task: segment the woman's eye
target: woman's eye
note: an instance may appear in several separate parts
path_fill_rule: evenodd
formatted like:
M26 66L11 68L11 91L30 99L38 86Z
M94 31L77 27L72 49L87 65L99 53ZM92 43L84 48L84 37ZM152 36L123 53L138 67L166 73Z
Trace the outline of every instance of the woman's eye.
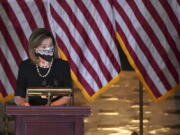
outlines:
M53 44L51 44L47 47L52 48L53 46Z
M45 49L47 47L45 46L41 46L40 49Z

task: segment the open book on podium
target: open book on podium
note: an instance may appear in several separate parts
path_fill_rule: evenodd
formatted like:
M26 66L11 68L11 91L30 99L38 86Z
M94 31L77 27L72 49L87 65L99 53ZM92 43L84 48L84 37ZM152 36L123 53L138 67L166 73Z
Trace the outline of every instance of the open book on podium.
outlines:
M71 100L69 104L67 105L73 105L74 96L73 95L73 90L70 88L62 88L46 87L35 87L31 88L28 88L27 91L27 95L26 97L28 101L29 99L29 97L32 96L40 96L42 98L46 98L48 102L47 104L50 105L51 103L51 99L55 97L64 96L71 96Z

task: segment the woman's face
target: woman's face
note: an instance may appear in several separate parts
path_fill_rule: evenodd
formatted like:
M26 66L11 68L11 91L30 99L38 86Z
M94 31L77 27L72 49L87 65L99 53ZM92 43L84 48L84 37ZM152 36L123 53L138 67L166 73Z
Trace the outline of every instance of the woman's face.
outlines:
M47 38L46 40L45 38L37 48L35 48L35 52L38 57L40 57L49 62L52 60L54 53L54 47L52 43L52 39L51 38Z
M54 47L52 41L52 39L51 38L47 38L46 40L45 38L37 48L34 49L38 50L42 50L48 48L53 48Z

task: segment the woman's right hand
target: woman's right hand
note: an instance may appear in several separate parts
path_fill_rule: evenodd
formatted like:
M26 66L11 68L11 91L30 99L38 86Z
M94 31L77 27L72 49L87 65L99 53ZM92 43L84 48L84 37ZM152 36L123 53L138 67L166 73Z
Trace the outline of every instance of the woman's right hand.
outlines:
M30 105L26 100L25 98L19 96L15 96L15 101L16 105L21 106L30 106Z
M22 106L29 106L31 105L27 102L23 102L19 105Z

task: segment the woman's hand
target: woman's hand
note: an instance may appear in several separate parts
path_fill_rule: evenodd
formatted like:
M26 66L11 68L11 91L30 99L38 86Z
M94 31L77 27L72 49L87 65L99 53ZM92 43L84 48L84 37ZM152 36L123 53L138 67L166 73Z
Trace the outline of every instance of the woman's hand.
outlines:
M71 97L69 96L63 96L63 97L51 103L51 106L61 106L69 103L71 99Z
M15 96L15 101L16 105L21 106L30 106L30 105L26 100L25 98L19 96Z
M22 106L29 106L31 105L27 102L23 102L18 105Z

